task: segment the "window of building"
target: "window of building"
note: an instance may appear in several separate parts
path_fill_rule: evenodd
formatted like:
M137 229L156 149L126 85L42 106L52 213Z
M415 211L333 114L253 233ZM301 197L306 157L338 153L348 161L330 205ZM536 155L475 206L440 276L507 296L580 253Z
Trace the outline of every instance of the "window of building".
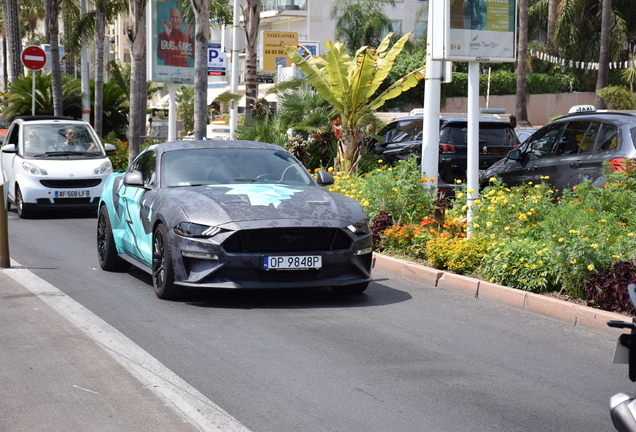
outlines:
M414 34L416 38L424 38L427 36L427 32L428 22L426 21L416 21L415 26L415 32Z

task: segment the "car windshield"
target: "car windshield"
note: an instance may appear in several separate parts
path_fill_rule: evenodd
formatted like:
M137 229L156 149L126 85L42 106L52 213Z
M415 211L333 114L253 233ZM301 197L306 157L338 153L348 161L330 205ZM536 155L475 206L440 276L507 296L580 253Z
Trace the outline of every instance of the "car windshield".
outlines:
M281 151L262 149L214 148L216 149L185 149L167 152L162 156L161 169L162 187L181 187L223 184L271 183L301 186L316 185L312 178L304 167L288 153Z
M89 157L103 156L105 153L102 144L90 127L84 124L66 124L57 122L54 124L26 124L24 127L24 153L26 157L52 157L64 154L69 154L91 158Z

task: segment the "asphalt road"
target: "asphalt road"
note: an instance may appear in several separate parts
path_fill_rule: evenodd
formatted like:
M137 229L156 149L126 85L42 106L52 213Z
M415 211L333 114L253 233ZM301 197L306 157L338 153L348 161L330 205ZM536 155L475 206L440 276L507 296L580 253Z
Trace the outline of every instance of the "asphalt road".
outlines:
M578 327L455 292L435 288L381 271L374 272L376 280L362 296L335 296L329 289L245 291L216 290L192 292L181 302L167 302L155 298L149 275L134 269L124 273L106 273L98 267L95 242L96 219L90 215L62 215L48 219L20 220L13 210L9 214L10 257L108 323L251 431L367 431L613 431L607 408L611 394L633 390L625 366L610 364L616 338L612 333Z

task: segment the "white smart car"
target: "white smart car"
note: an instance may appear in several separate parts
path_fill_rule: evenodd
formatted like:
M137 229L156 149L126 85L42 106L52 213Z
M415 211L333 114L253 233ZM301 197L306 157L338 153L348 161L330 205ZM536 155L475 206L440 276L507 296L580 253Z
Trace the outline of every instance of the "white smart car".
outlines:
M90 125L84 121L52 116L17 117L10 126L0 151L0 168L4 181L8 183L8 203L15 205L18 215L22 218L29 218L34 212L69 209L78 210L96 210L106 178L112 173L113 167L105 152L117 150L112 144L103 145Z

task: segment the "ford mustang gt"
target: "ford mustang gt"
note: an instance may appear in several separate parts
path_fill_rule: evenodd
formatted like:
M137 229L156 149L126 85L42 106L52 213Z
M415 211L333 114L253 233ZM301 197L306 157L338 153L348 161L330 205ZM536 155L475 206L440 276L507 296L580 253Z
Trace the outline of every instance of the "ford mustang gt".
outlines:
M321 170L316 181L298 161L282 147L264 143L245 141L204 140L161 143L151 146L136 158L125 173L114 173L107 180L100 199L97 233L98 260L103 270L124 271L132 264L151 274L156 295L163 299L179 298L187 288L285 288L330 287L334 292L352 294L363 292L371 280L372 240L365 212L355 200L327 190L322 186L333 183L333 176Z

